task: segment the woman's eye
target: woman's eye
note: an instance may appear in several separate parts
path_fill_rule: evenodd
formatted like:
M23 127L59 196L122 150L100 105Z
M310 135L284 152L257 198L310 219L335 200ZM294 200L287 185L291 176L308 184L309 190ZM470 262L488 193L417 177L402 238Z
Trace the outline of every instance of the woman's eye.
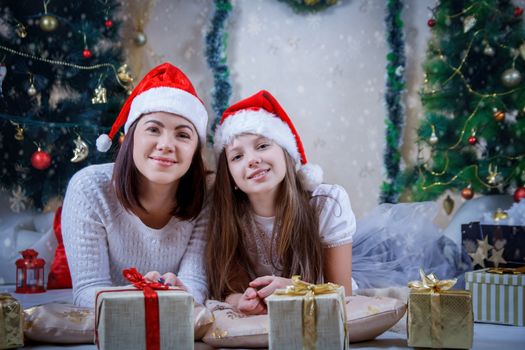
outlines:
M157 133L159 132L159 128L154 126L151 126L147 128L146 131L153 133Z
M257 149L261 149L263 150L271 146L269 143L262 143L264 144L260 144L257 148Z
M183 132L181 134L180 132L177 136L182 138L189 139L192 137L187 133Z

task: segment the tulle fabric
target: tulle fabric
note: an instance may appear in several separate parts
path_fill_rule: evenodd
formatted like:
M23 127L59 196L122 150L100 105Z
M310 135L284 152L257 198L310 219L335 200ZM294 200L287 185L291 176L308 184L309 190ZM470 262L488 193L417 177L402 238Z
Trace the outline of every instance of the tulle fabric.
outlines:
M465 271L471 269L470 260L465 256L454 242L441 234L439 230L432 222L438 211L437 203L432 202L422 202L418 203L381 204L366 216L357 221L357 230L354 236L353 243L352 264L353 276L359 288L383 288L395 286L406 286L410 280L419 280L419 267L423 268L427 273L433 272L439 279L459 278L456 287L461 288L464 284L462 277Z

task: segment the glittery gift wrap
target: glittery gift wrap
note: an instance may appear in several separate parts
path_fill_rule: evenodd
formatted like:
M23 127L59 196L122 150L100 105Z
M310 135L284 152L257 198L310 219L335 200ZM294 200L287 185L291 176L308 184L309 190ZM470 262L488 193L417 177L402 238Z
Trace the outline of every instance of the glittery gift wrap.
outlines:
M503 324L519 326L525 326L525 274L501 274L488 272L487 269L484 269L465 273L466 289L471 291L473 299L474 319L477 322L482 322Z
M99 349L122 349L131 350L138 349L143 350L147 349L145 299L143 291L126 287L111 287L98 292L96 306L96 324L97 344ZM156 290L158 297L158 308L160 320L160 349L164 350L173 349L194 349L194 299L188 292L173 290Z
M344 298L344 287L337 287L334 291L327 294L312 295L315 311L309 320L304 307L308 297L304 295L283 295L274 294L267 298L267 302L269 313L269 348L282 350L293 349L346 349L348 345L348 340L345 328L346 314Z
M0 293L0 349L5 349L21 347L24 345L23 330L23 311L20 303L8 293Z
M437 292L429 291L418 291L412 290L409 295L408 302L407 330L408 342L408 346L415 347L444 348L454 348L467 349L472 346L473 336L473 322L471 293L467 291L455 290L449 290Z

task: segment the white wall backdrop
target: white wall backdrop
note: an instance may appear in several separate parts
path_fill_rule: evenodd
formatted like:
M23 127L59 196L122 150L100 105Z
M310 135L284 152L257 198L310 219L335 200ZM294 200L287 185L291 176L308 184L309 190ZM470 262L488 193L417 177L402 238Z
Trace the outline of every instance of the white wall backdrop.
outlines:
M267 89L277 98L294 121L304 143L309 160L322 166L325 172L325 182L342 184L348 191L357 215L361 216L376 205L382 176L382 161L384 145L384 92L386 55L387 51L384 25L385 1L341 1L338 5L321 12L305 15L295 13L287 4L274 0L238 0L233 2L234 6L228 28L228 62L232 76L233 90L232 103L261 89ZM183 67L209 107L211 102L212 77L203 57L204 39L214 9L212 1L157 0L153 8L146 31L149 43L143 50L148 62L144 69L166 60Z

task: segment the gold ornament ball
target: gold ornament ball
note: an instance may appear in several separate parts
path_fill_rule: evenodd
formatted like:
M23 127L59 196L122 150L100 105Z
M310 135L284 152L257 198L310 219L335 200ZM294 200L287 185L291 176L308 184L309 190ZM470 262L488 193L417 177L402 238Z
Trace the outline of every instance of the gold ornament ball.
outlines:
M40 28L45 31L50 32L55 30L58 26L58 20L53 16L47 15L45 15L41 17L40 22Z
M521 83L522 77L521 73L516 69L514 68L510 68L506 70L502 74L501 78L502 82L506 87L511 88L515 87Z
M139 31L135 34L134 42L137 46L141 46L145 45L147 41L147 37L143 32Z
M498 110L493 113L493 115L494 119L498 122L501 122L505 120L505 112L500 110Z

